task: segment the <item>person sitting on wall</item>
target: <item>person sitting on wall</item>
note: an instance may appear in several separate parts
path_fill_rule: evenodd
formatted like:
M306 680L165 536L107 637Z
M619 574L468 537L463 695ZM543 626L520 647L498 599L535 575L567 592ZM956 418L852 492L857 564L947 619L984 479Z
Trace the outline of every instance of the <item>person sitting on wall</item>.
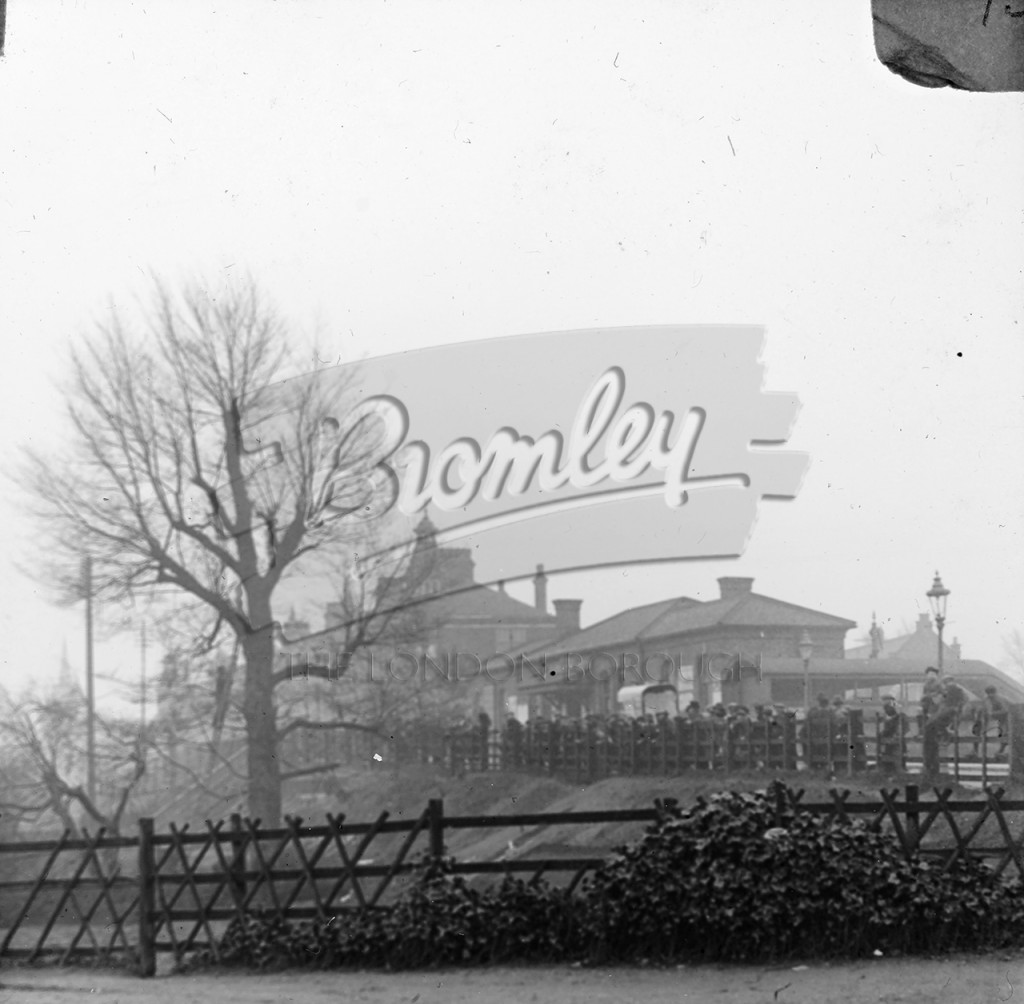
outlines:
M951 726L956 728L964 708L970 699L970 695L951 675L941 682L940 697L937 711L926 722L924 730L940 743L948 742L952 739Z

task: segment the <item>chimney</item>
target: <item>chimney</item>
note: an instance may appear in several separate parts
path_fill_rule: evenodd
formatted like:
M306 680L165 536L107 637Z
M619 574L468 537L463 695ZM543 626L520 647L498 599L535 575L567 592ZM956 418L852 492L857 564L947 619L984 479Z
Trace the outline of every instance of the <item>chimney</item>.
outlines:
M310 630L310 625L307 621L297 616L294 606L292 606L290 610L288 619L283 626L284 635L292 640L294 640L308 634Z
M575 599L555 599L553 603L558 632L560 637L578 633L580 629L580 610L583 600Z
M961 645L955 636L952 643L949 647L955 659L958 660L962 659L961 652Z
M918 622L916 626L916 631L932 634L932 623L930 615L926 611L919 614Z
M721 577L717 579L720 589L720 599L729 599L740 595L749 594L752 590L754 578L736 577Z
M536 574L534 578L535 602L535 606L537 610L543 613L547 613L547 577L544 573L544 566L538 563Z

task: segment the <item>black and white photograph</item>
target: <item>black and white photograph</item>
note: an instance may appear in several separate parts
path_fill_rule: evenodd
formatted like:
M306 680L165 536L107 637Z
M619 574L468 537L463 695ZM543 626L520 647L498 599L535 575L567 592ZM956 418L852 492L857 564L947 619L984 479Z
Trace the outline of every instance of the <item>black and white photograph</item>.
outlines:
M1024 974L1024 3L983 0L718 0L540 3L535 0L0 0L0 412L5 490L0 498L0 1002L140 1001L577 1002L982 1002L1011 999Z

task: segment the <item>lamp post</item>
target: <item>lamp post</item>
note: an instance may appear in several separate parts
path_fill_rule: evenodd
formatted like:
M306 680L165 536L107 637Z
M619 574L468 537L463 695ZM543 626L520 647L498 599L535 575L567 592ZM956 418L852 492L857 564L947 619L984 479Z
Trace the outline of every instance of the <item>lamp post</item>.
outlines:
M798 644L799 655L803 662L804 690L804 707L805 713L809 711L810 707L810 680L809 671L810 661L814 645L807 629L804 629Z
M936 571L932 586L926 594L936 624L938 635L938 662L937 667L941 673L943 669L943 629L945 624L947 599L950 592L943 584L937 570Z

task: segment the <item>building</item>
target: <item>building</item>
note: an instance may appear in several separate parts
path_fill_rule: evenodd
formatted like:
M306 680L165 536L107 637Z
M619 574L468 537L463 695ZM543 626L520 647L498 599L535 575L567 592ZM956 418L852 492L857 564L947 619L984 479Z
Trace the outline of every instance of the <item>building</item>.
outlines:
M404 570L385 584L399 609L395 632L383 632L371 647L379 676L402 675L416 668L422 678L450 688L447 695L470 716L484 712L495 722L506 713L504 679L512 672L512 653L529 646L553 643L560 637L579 631L581 599L555 599L549 608L546 574L539 564L534 579L534 604L523 603L507 594L502 583L493 588L477 583L471 549L438 547L435 525L425 516L416 528L416 542ZM345 604L333 603L326 606L325 627L329 629L346 621Z
M921 615L913 633L886 640L873 617L869 643L846 649L844 640L856 621L756 593L752 577L720 577L718 599L703 602L684 596L630 608L583 629L580 623L581 599L555 599L550 608L543 565L537 565L533 605L511 598L500 583L494 589L477 583L470 549L437 546L435 526L425 516L417 528L416 545L403 573L390 582L410 620L396 638L383 638L374 646L374 658L403 669L414 665L446 686L445 702L470 717L484 712L495 722L506 716L607 714L621 711L619 691L637 685L672 683L682 705L693 699L705 707L718 701L746 704L771 703L797 708L823 693L874 706L889 692L909 706L919 700L924 669L936 662L938 640L927 614ZM1024 687L986 662L962 659L959 642L944 646L944 667L978 697L992 684L1009 700L1024 702ZM327 605L326 628L344 622L344 605Z
M772 659L799 659L801 642L806 636L823 658L843 659L845 633L857 625L853 621L755 593L752 578L723 577L718 580L720 596L704 603L687 597L678 597L626 610L592 626L567 635L555 643L543 642L520 650L515 701L528 706L530 714L604 714L618 711L618 693L623 687L672 682L683 701L698 700L703 706L719 700L747 703L770 699L770 686L759 680L762 666Z
M892 695L907 709L914 709L921 700L925 668L936 663L935 651L930 658L840 659L811 657L805 666L802 659L765 659L761 668L764 687L757 691L747 680L744 700L749 701L755 697L791 707L801 707L804 701L805 688L811 702L820 694L831 698L843 696L848 705L874 710L880 709L883 696ZM977 699L981 698L987 686L994 685L1002 697L1012 703L1024 703L1024 686L993 666L981 660L957 659L944 662L944 676L952 676Z

